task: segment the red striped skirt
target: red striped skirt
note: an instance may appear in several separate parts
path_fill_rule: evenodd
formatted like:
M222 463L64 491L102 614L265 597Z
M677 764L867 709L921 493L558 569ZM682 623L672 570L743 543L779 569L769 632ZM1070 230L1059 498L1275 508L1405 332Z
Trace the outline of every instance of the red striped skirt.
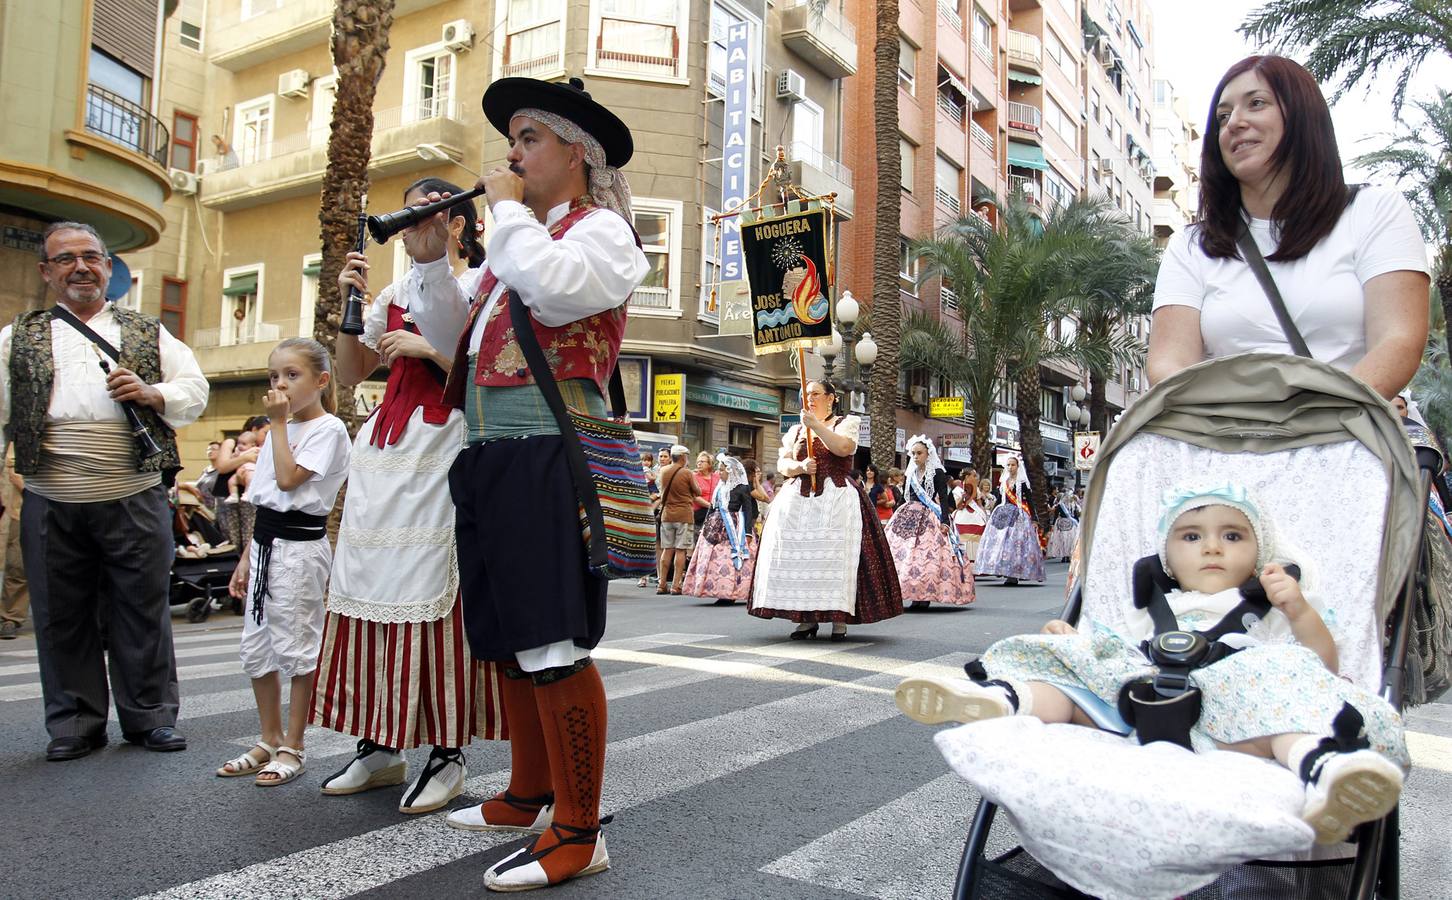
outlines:
M309 723L370 740L388 748L411 749L426 744L453 748L467 746L473 738L502 741L508 738L500 685L503 673L495 663L475 660L468 649L461 604L456 602L447 617L423 623L378 623L328 612Z

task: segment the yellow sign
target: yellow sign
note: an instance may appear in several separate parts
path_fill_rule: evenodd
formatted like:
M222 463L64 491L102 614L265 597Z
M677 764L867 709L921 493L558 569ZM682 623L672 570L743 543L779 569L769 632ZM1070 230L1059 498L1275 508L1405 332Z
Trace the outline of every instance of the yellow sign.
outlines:
M965 399L961 397L930 398L929 409L930 418L962 418L965 414Z
M681 422L683 415L685 376L681 374L658 374L654 376L653 411L652 419L656 422Z

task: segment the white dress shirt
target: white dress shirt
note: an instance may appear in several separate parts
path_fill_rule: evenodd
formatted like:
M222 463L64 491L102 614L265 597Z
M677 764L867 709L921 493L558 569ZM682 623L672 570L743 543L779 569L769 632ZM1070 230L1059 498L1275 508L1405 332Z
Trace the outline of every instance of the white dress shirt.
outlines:
M546 223L541 224L528 207L516 201L501 201L492 208L495 224L487 244L487 264L498 280L470 334L469 351L477 354L487 324L506 288L515 290L540 324L556 328L624 304L649 272L649 262L636 244L630 225L619 214L600 208L591 211L555 241L548 230L569 212L570 203L562 203L549 210Z
M376 352L379 342L387 330L388 308L391 303L409 312L420 333L434 350L446 356L452 355L467 322L469 309L483 273L483 267L467 269L456 278L446 254L433 262L423 263L414 262L406 275L384 290L376 300L367 310L361 342Z
M46 421L125 422L125 416L119 403L112 399L106 387L106 378L91 342L75 329L59 319L53 319L51 326L55 376ZM184 427L199 418L208 404L209 386L190 348L161 327L159 345L162 381L153 385L165 399L162 419L174 429ZM10 414L10 367L13 325L7 325L0 333L0 426L8 425ZM108 302L85 324L119 349L121 341L121 327ZM108 357L106 362L114 370L118 363ZM0 455L6 445L0 436Z

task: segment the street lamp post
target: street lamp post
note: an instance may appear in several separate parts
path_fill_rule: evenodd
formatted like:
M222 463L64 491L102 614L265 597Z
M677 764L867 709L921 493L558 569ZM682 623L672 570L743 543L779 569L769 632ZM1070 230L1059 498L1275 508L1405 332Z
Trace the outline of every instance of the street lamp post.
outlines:
M836 305L836 319L830 343L817 345L815 351L822 360L826 377L840 388L853 393L867 394L871 368L876 361L878 349L869 332L864 330L859 334L857 328L861 311L859 304L848 290L843 292ZM839 357L843 360L839 374L837 363Z

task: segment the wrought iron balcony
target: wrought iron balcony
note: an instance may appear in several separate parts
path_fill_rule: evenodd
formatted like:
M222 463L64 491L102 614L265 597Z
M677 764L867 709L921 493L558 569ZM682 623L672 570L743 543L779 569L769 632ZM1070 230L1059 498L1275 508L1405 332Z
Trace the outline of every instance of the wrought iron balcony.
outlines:
M147 157L163 167L168 166L169 131L163 124L140 105L94 84L89 84L87 90L86 130Z

